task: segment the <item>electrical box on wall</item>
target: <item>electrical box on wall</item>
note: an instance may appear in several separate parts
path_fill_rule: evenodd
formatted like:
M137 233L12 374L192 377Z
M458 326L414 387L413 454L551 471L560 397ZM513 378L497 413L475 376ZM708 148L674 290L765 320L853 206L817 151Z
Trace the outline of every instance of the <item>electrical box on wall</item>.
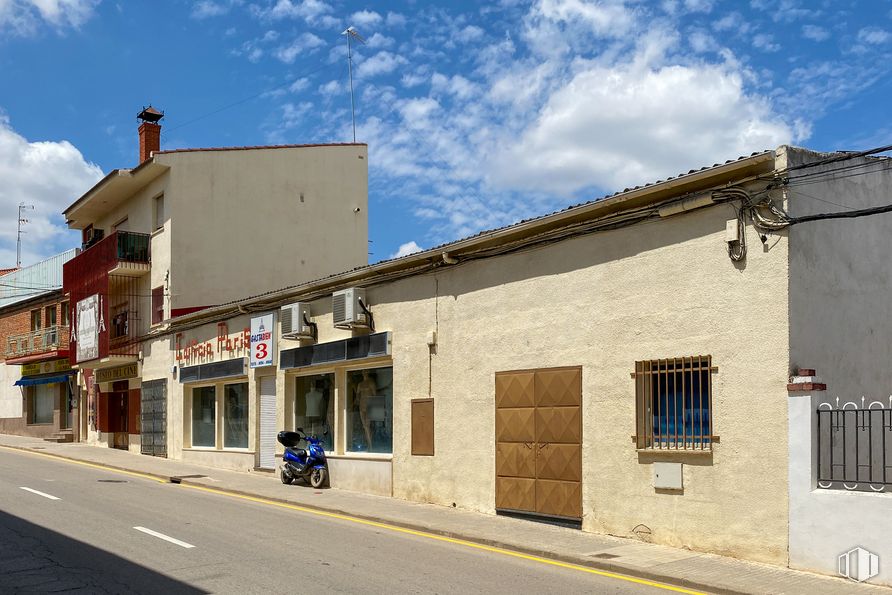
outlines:
M726 221L726 242L730 243L740 241L739 228L739 223L737 219L736 219Z
M679 490L683 490L683 467L682 463L665 462L653 462L654 480L654 486L656 489Z

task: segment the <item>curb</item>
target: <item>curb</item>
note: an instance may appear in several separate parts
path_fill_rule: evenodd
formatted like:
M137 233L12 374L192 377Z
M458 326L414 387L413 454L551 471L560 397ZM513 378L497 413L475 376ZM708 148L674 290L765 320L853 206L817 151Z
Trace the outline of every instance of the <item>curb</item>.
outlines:
M656 571L646 568L625 565L601 559L595 560L527 546L519 545L496 539L489 539L444 529L345 510L335 507L328 507L289 500L283 498L207 484L175 475L163 475L111 464L101 463L27 447L4 444L0 444L3 447L79 463L84 463L100 468L136 474L163 482L208 489L221 495L232 495L249 497L325 513L330 513L448 538L523 554L632 577L661 582L671 586L723 595L752 595L752 591L740 591Z

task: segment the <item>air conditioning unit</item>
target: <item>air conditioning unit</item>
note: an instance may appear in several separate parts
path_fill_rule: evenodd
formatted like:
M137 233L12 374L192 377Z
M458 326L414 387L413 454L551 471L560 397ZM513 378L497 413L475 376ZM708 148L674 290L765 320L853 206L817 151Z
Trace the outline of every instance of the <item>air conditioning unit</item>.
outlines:
M364 288L348 288L334 293L332 303L333 322L335 327L340 328L368 327L368 316L360 302L366 303Z
M297 339L312 338L313 334L312 327L305 322L310 320L311 314L309 304L299 302L283 306L280 311L281 329L282 337L289 339Z

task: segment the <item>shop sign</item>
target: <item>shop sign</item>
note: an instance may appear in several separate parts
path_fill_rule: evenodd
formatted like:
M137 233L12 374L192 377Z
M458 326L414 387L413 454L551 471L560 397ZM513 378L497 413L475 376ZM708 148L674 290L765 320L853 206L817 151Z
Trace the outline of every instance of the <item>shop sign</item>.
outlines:
M275 317L275 313L269 313L262 316L252 317L251 322L251 332L250 341L251 347L250 364L250 368L254 368L273 365L274 361L275 343L275 332L274 334Z
M250 348L250 342L251 328L245 328L241 331L230 335L226 322L220 322L217 326L217 335L216 340L200 341L194 338L186 340L183 333L176 333L175 338L175 346L176 358L178 365L182 366L199 364L246 356Z
M96 382L105 383L134 378L138 376L138 364L135 362L127 365L112 368L108 368L96 370Z
M69 359L65 358L45 362L28 364L22 365L21 376L32 376L42 374L63 372L71 370Z
M75 323L71 325L71 341L76 343L76 356L78 362L99 358L99 333L104 330L104 322L101 311L101 298L97 293L89 297L77 302L74 313Z

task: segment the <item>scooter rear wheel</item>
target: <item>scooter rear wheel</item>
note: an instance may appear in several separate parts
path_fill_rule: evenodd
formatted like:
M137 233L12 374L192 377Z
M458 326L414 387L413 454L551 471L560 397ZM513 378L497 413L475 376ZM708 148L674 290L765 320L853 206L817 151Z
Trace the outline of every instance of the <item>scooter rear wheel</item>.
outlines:
M280 473L280 478L282 483L288 485L292 484L294 478L283 469L282 469Z
M327 470L323 468L316 468L311 471L309 478L309 482L312 487L317 489L322 487L325 485L327 478Z

